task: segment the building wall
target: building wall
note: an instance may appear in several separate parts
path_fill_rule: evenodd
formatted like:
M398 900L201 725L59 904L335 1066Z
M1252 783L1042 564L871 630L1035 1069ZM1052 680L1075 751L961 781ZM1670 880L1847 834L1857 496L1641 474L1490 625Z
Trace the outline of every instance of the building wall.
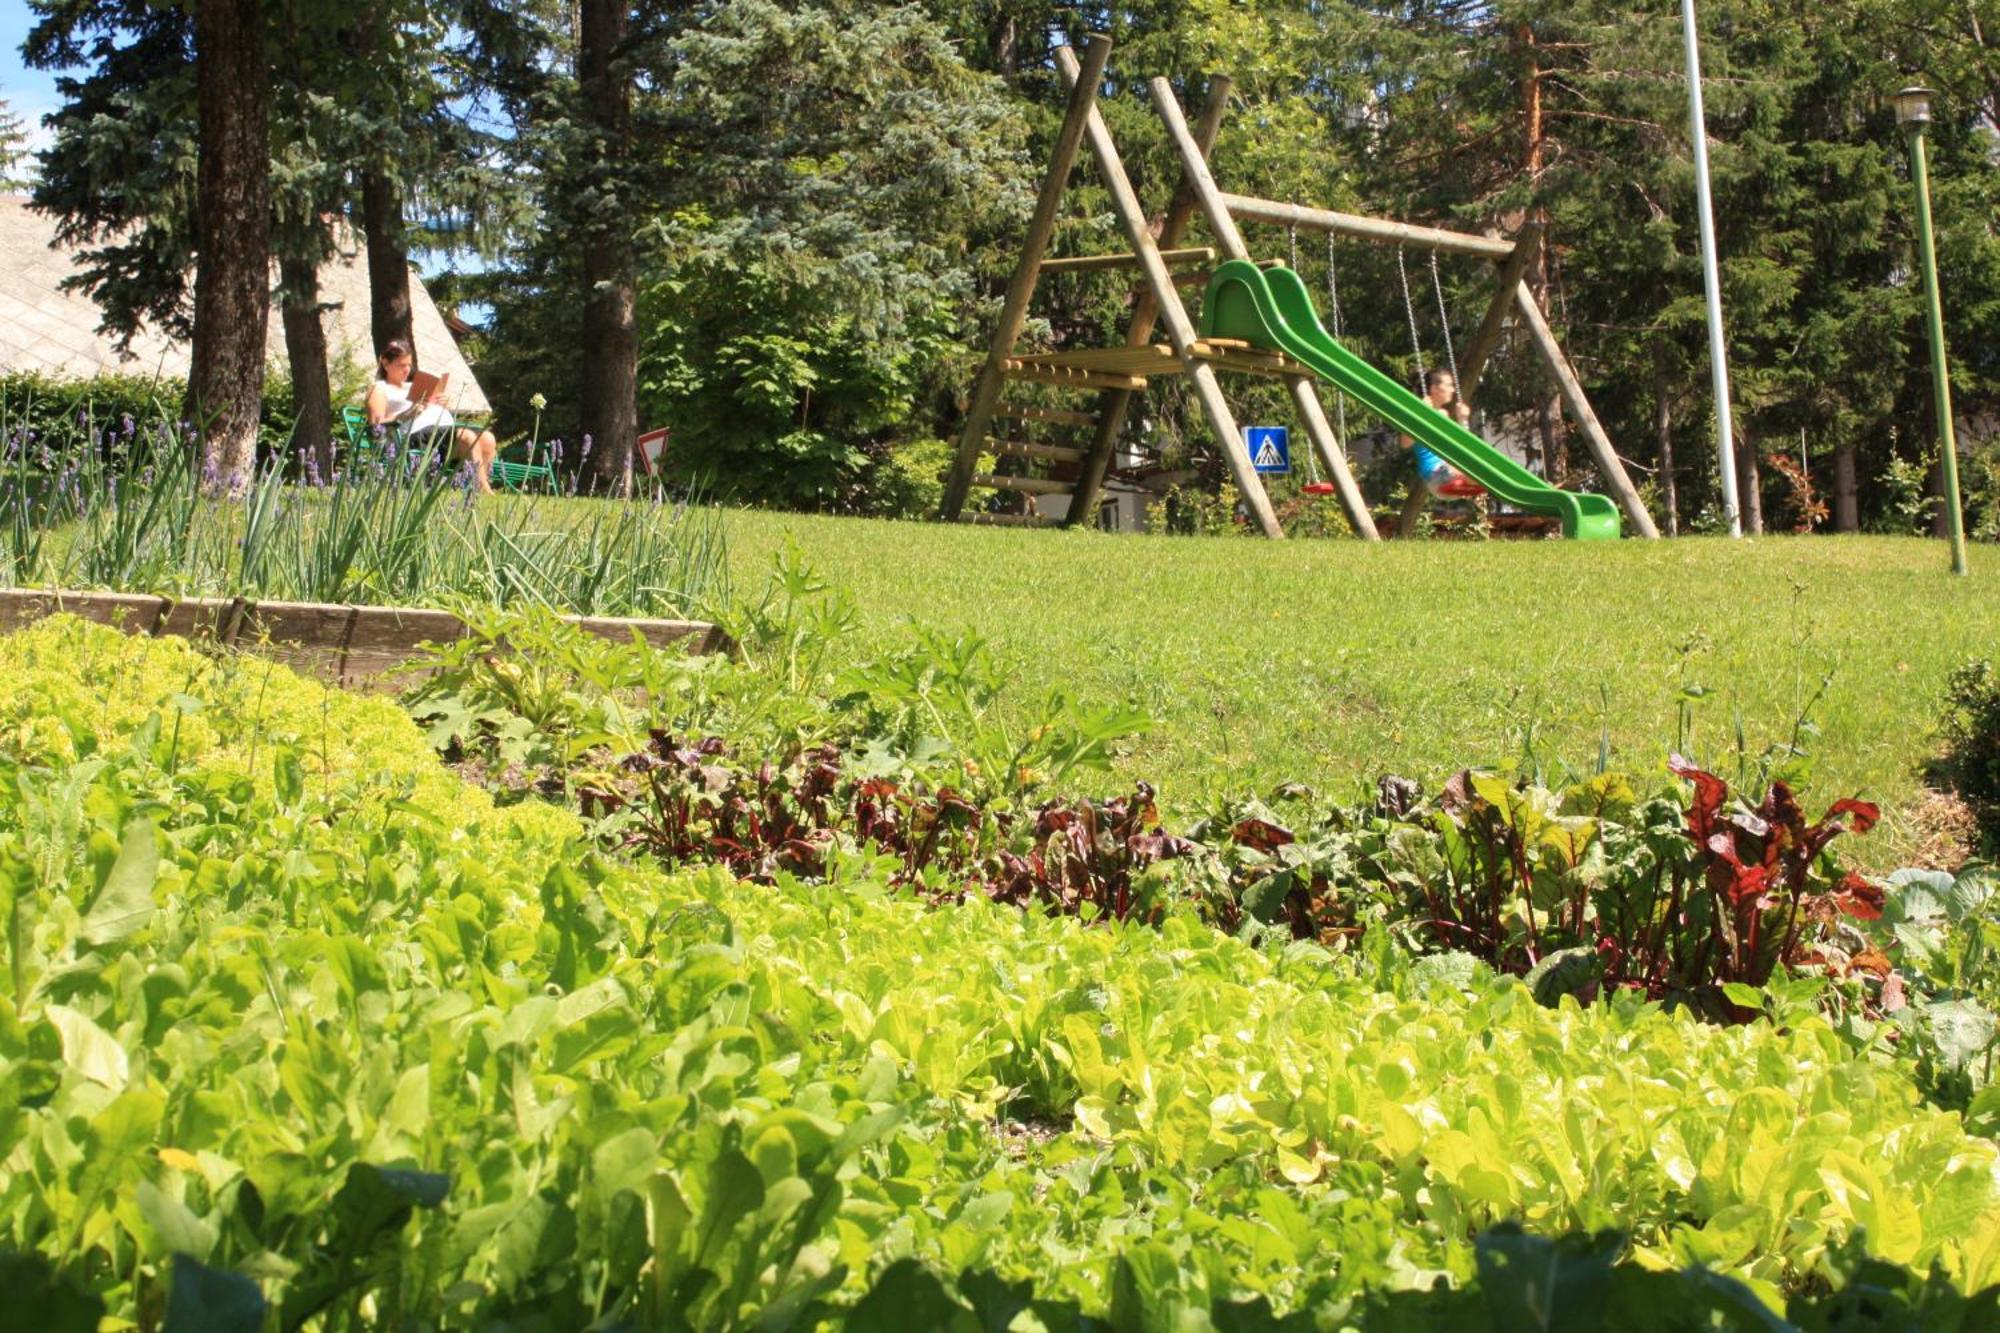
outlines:
M0 372L36 372L60 378L89 378L104 374L152 376L168 382L185 381L191 363L188 344L143 329L122 356L112 338L97 331L102 314L86 293L62 289L61 283L79 271L70 256L55 246L55 220L29 208L26 196L0 194ZM376 367L371 347L366 264L356 237L348 235L321 273L323 316L335 380L372 378ZM461 412L486 414L492 409L420 279L411 274L411 297L419 360L427 371L451 375L450 402ZM267 356L275 369L286 367L282 323L274 307L267 328Z

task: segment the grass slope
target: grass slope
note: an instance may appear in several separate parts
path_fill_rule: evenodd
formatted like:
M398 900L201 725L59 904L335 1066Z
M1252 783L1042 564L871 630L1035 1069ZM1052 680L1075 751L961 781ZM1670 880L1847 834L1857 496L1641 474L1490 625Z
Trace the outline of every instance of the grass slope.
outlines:
M1518 760L1589 767L1607 738L1612 766L1655 772L1676 740L1683 685L1709 691L1692 704L1691 755L1728 775L1736 772L1738 719L1749 755L1789 738L1800 710L1830 674L1824 696L1811 709L1812 792L1824 799L1862 791L1891 811L1868 859L1914 851L1923 835L1914 817L1945 677L1953 666L2000 643L2000 557L1977 548L1970 579L1949 578L1941 545L1893 538L1721 539L1583 546L1553 542L1362 544L1100 536L739 512L727 516L735 589L752 594L789 533L826 577L854 592L872 632L852 645L859 656L908 618L982 633L1017 674L1022 699L1058 685L1088 700L1134 699L1160 723L1122 762L1124 771L1161 782L1170 804L1184 806L1219 787L1263 788L1288 779L1336 788L1395 771L1434 780L1456 766Z

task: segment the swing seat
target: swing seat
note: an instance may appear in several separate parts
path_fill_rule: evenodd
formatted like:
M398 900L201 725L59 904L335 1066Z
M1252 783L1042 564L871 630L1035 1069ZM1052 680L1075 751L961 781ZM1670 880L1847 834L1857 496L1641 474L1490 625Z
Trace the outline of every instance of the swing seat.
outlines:
M1310 496L1320 497L1329 496L1335 494L1337 489L1334 483L1323 481L1315 481L1303 485L1300 489L1302 494Z
M1443 498L1474 498L1487 494L1486 489L1478 483L1461 475L1439 488L1438 493Z

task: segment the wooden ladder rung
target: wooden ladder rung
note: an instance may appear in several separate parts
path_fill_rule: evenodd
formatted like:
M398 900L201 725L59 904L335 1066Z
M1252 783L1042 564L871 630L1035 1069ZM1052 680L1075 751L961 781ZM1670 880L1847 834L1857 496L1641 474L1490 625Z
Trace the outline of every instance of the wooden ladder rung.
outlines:
M1085 371L1061 366L1032 365L1010 359L1001 365L1004 378L1047 384L1077 391L1122 390L1138 391L1147 388L1147 380L1142 376Z
M1069 494L1073 488L1073 483L1025 477L1002 476L986 473L975 473L972 480L972 485L1012 491L1029 495L1048 495Z
M1025 366L1043 368L1060 368L1091 373L1118 374L1141 374L1156 370L1171 374L1177 357L1172 347L1162 344L1141 344L1136 346L1079 348L1056 352L1023 353L1013 359Z
M1140 262L1138 256L1132 253L1108 254L1059 257L1042 261L1041 270L1046 273L1093 271L1138 267ZM1208 247L1183 247L1159 250L1160 257L1168 267L1198 263L1211 263L1215 257L1215 249Z
M1288 377L1293 376L1314 377L1314 372L1306 366L1270 349L1258 348L1237 340L1212 340L1196 346L1195 356L1221 370L1263 375Z
M987 444L991 452L1003 456L1041 459L1069 463L1082 463L1087 455L1087 451L1079 448L1051 445L1031 442L1002 440L989 438Z
M1061 520L1049 516L1034 514L967 512L960 514L958 522L976 525L1045 527L1057 525Z
M1097 414L1029 406L1014 407L1000 406L995 409L995 415L1017 420L1083 427L1095 427L1098 422Z

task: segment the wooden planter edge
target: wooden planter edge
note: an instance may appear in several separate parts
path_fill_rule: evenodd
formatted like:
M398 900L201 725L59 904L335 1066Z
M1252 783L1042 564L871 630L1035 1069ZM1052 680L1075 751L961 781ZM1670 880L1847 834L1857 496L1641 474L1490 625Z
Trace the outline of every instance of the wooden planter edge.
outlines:
M270 601L52 589L0 588L0 634L63 611L137 635L185 637L250 651L349 688L400 689L412 674L406 665L421 642L448 643L471 633L454 613L435 609ZM596 636L615 642L629 642L634 631L650 646L707 654L730 651L734 644L719 626L705 621L566 615L561 618Z

